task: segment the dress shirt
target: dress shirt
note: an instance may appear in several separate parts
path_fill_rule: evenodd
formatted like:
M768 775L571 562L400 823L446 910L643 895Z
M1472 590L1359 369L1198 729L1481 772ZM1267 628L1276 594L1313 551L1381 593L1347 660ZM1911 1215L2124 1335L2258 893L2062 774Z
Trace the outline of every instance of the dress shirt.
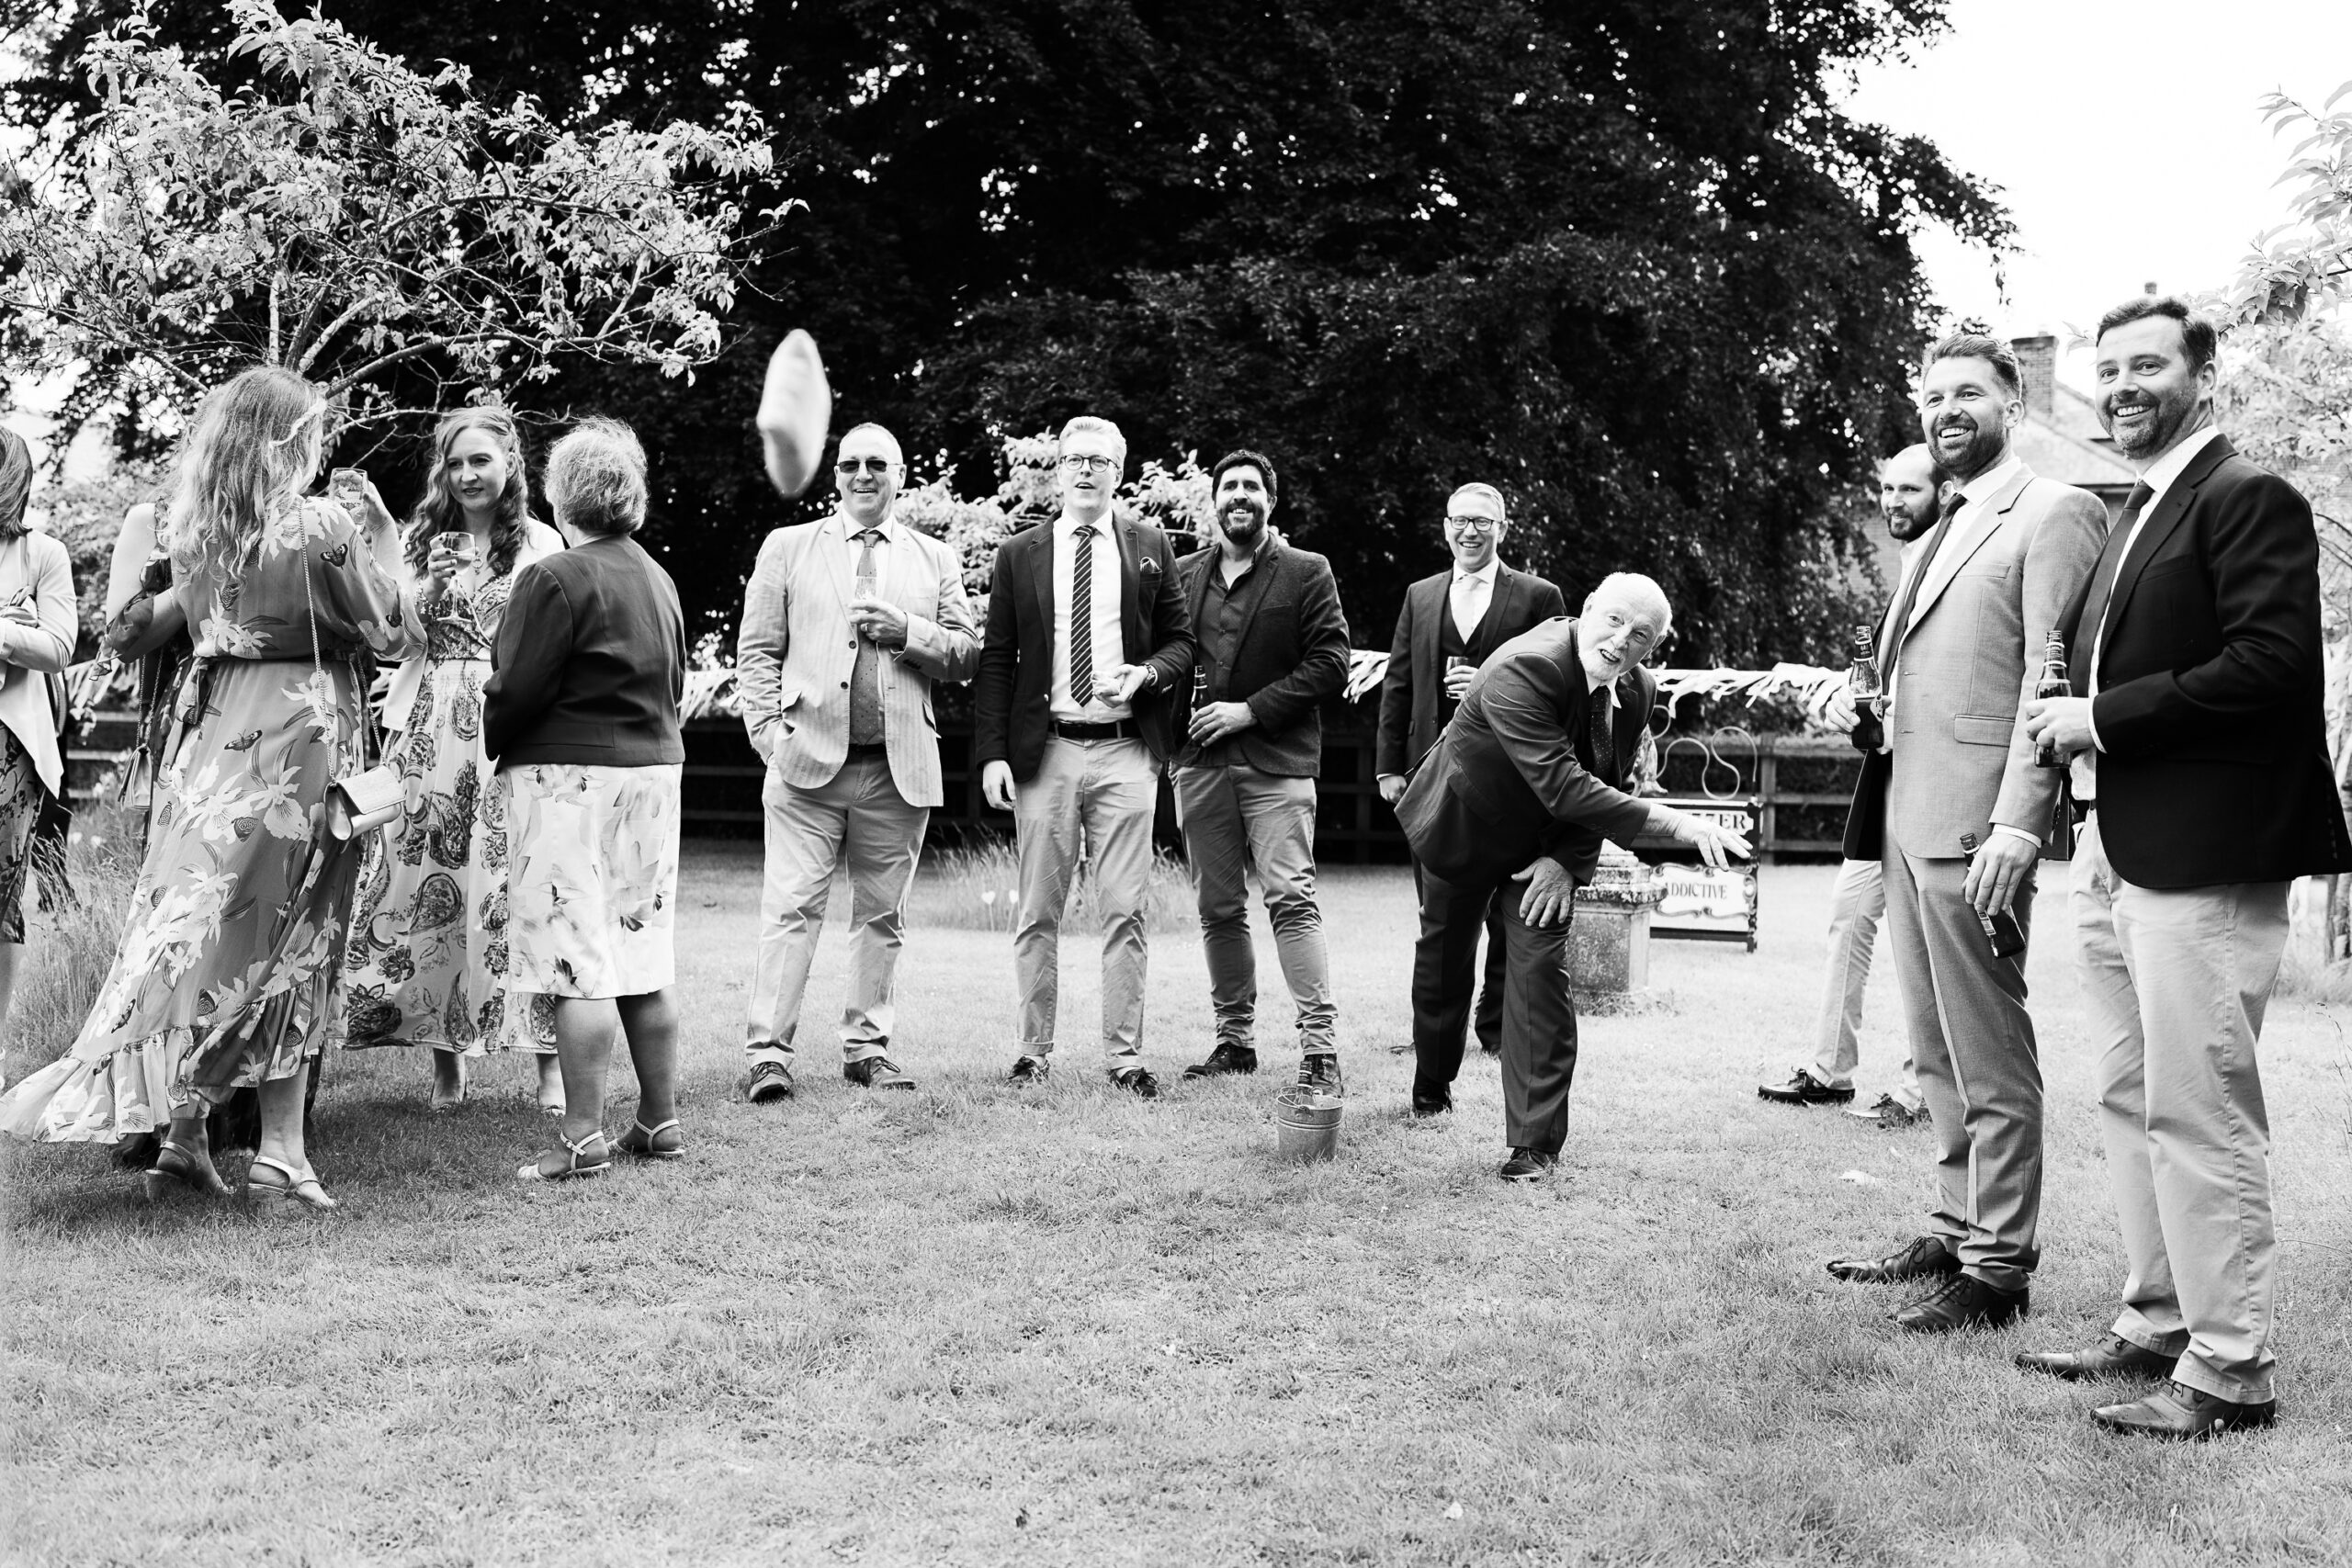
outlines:
M2116 560L2119 574L2138 537L2167 491L2195 457L2221 433L2217 425L2210 425L2176 445L2142 472L2139 479L2152 492L2134 520L2132 529ZM2093 750L2077 754L2070 769L2075 799L2086 804L2096 800L2097 790L2096 751L2103 749L2098 739L2094 714L2089 719ZM2103 648L2104 613L2099 626L2090 629L2094 639L2086 682L2086 697L2095 699L2098 692L2098 659ZM2110 595L2106 608L2111 612L2113 601ZM2078 638L2084 628L2076 627Z
M1490 604L1499 563L1498 556L1475 571L1454 570L1450 586L1450 606L1457 631L1465 643L1471 639Z
M1052 568L1054 605L1052 685L1049 695L1049 713L1054 719L1066 722L1109 723L1131 718L1131 706L1112 700L1104 671L1125 661L1120 611L1119 559L1109 513L1091 525L1096 536L1092 549L1091 636L1094 667L1093 700L1082 708L1073 701L1070 683L1071 610L1079 522L1066 511L1054 523Z

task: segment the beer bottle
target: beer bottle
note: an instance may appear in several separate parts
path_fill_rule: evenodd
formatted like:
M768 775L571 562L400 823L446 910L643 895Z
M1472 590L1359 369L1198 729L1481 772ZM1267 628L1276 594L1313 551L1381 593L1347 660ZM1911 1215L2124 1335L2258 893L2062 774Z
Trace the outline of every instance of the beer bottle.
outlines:
M2032 694L2037 700L2071 695L2072 691L2063 633L2053 628L2048 635L2042 669ZM2068 757L2052 742L2044 741L2036 747L2035 761L2038 767L2055 769L2067 765Z
M1866 752L1875 751L1885 741L1881 721L1871 704L1883 694L1879 666L1875 657L1873 631L1868 626L1858 627L1853 636L1853 657L1849 666L1849 689L1857 707L1857 717L1851 739L1857 749Z
M2023 953L2028 943L2023 930L2010 908L1990 916L1979 913L1977 917L1988 940L1992 955L1996 958L2007 958ZM1974 834L1963 832L1960 840L1964 865L1972 865L1978 846Z

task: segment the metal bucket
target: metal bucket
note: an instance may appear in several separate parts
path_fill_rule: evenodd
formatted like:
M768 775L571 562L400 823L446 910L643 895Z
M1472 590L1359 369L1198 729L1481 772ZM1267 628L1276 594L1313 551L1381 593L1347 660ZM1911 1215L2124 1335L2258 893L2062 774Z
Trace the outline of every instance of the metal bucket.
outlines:
M1340 1099L1305 1088L1285 1089L1276 1099L1276 1122L1279 1156L1285 1161L1304 1163L1331 1159L1335 1156L1343 1102Z

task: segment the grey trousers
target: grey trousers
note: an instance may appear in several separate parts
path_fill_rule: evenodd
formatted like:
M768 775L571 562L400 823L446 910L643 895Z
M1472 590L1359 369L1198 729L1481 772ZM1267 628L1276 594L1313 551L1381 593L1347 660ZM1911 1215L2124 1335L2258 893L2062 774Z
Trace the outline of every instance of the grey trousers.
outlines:
M2116 1333L2145 1348L2179 1357L2172 1375L2183 1383L2232 1401L2259 1403L2273 1398L2275 1288L2268 1126L2255 1049L2289 933L2288 883L2276 881L2155 891L2123 882L2107 859L2095 812L2077 841L2070 897L2080 976L2098 1057L2100 1130L2129 1265Z
M1020 905L1014 940L1016 980L1020 997L1019 1052L1046 1058L1055 1047L1058 990L1058 933L1083 846L1091 863L1097 904L1102 915L1102 1033L1109 1070L1114 1077L1140 1065L1148 953L1145 910L1152 857L1152 831L1160 764L1138 739L1077 740L1049 736L1038 773L1015 788Z
M1218 1043L1251 1049L1257 993L1254 942L1248 924L1246 871L1258 872L1282 969L1293 998L1301 1053L1333 1052L1335 1016L1313 854L1316 789L1314 779L1268 773L1245 765L1185 767L1174 774L1174 793L1190 864L1193 872Z
M1859 1033L1876 931L1887 909L1882 863L1872 860L1843 861L1833 886L1825 991L1815 1032L1816 1045L1810 1071L1815 1079L1833 1088L1850 1088L1860 1057ZM1907 1110L1917 1111L1924 1103L1917 1075L1906 1043L1895 1083L1888 1092Z
M2038 1260L2038 1223L2042 1180L2042 1088L2035 1032L2027 1010L2023 956L1995 960L1977 916L1962 896L1966 869L1961 860L1919 858L1905 851L1888 831L1883 863L1889 931L1917 1071L1938 1143L1938 1199L1929 1227L1960 1259L1963 1271L2001 1291L2024 1289ZM2029 875L2017 892L2012 910L2030 933L2033 879Z
M772 769L763 786L765 860L760 932L746 1030L746 1048L751 1063L788 1062L835 871L844 862L853 886L849 987L840 1029L845 1062L884 1053L894 1024L893 982L902 939L903 905L914 875L930 809L910 805L899 794L886 756L850 758L831 781L812 790L788 784Z

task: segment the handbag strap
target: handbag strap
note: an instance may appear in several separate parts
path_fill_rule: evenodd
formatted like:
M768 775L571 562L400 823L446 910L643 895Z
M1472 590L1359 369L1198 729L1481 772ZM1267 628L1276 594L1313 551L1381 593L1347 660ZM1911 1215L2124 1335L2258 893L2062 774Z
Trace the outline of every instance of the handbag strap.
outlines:
M305 526L300 530L301 570L311 643L311 650L314 676L322 694L327 690L320 651L320 640L314 597L311 578L311 557L306 517ZM368 724L364 696L356 729L360 767L356 771L365 773L371 765L369 761ZM306 503L299 500L294 503L299 507Z

